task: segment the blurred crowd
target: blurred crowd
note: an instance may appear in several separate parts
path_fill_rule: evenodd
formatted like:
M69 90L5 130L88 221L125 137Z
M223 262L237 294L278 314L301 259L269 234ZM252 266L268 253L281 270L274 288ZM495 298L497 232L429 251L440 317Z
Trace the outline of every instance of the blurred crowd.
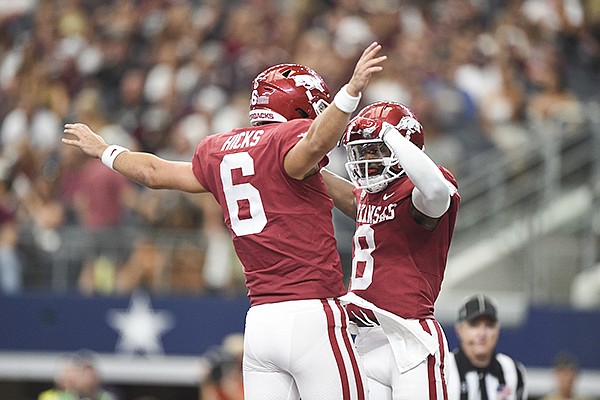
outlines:
M244 334L240 332L233 332L224 336L221 343L210 348L198 358L198 372L197 387L186 387L158 388L150 386L115 383L110 383L106 376L108 366L103 363L102 356L90 350L83 349L71 354L66 354L57 360L53 380L42 385L42 389L37 394L33 388L29 397L18 397L22 399L51 400L148 400L171 399L226 400L243 400L242 363Z
M0 2L0 292L9 294L27 290L76 290L86 294L120 294L142 287L157 293L197 294L209 291L244 293L243 278L218 208L211 197L142 189L102 165L99 160L87 160L77 149L59 144L64 122L84 122L108 141L175 160L190 160L198 141L207 135L246 125L251 80L262 70L276 63L293 62L310 66L323 76L334 94L347 79L362 47L377 39L389 60L363 96L364 104L380 100L394 100L406 103L417 113L426 130L426 151L439 163L450 167L459 178L465 172L464 161L482 152L513 152L532 139L531 127L543 120L560 120L574 133L584 119L584 102L597 97L600 78L600 2L593 0L301 0L18 0ZM343 156L332 153L332 167L343 173Z

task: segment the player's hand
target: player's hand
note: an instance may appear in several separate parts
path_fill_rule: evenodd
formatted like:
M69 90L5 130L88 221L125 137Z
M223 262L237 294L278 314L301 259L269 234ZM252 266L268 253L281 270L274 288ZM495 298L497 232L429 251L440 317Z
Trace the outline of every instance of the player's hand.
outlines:
M74 124L65 124L63 132L64 135L70 135L70 137L64 137L61 139L62 143L80 148L86 155L97 158L101 158L102 154L108 145L102 137L91 130L87 125L80 123L76 123Z
M366 48L363 52L355 67L353 74L348 84L347 91L352 96L358 96L366 87L373 73L380 72L383 68L380 64L387 59L387 56L381 56L377 57L377 55L381 49L381 45L376 42L374 42Z

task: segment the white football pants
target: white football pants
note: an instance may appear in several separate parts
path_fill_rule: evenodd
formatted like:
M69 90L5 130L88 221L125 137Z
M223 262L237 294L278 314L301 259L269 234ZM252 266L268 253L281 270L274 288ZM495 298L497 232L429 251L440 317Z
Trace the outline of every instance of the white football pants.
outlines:
M368 380L369 399L374 400L447 400L447 391L445 365L448 355L448 345L442 329L438 322L433 320L426 320L421 323L424 329L438 340L438 350L434 355L430 355L415 367L401 374L388 340L381 326L369 327L358 327L358 333L355 340L355 345L361 361L361 365Z
M356 355L348 329L348 316L337 299L315 300L290 301L253 306L247 313L244 343L243 371L245 400L340 400L364 400L366 395L366 382L360 371Z

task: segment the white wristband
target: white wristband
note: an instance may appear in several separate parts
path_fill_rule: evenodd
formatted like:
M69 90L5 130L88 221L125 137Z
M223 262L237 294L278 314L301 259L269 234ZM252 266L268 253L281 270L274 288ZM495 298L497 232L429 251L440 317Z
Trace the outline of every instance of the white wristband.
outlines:
M114 171L113 165L115 160L118 155L124 152L129 152L130 150L124 147L117 145L111 145L106 148L101 157L102 163Z
M348 93L347 88L348 85L346 83L334 97L334 103L338 109L346 113L351 113L355 111L362 97L362 92L357 96L352 96Z

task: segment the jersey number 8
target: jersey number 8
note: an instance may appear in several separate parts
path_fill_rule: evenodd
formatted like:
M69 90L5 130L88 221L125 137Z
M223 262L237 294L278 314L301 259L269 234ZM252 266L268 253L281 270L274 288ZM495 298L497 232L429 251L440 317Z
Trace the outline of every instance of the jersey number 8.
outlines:
M352 262L351 290L364 290L368 288L372 282L374 266L374 260L371 254L375 247L374 231L370 225L360 225L357 229L353 238L354 243L354 252ZM365 248L361 247L361 242L366 244ZM359 269L359 265L364 268Z

